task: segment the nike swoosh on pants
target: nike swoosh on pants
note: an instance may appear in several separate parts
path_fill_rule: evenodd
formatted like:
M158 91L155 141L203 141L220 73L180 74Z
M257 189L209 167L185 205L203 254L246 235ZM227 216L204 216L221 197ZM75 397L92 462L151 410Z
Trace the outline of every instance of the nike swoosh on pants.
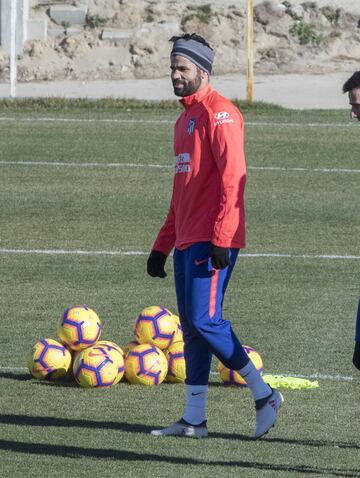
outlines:
M201 260L197 260L197 258L194 262L196 266L197 264L197 266L202 264L203 263L207 262L208 260L208 258Z

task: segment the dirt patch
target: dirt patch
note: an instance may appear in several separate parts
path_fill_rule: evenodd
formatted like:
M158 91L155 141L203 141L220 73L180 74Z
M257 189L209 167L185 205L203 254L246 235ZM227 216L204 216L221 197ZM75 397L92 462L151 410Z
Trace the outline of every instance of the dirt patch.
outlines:
M159 78L168 74L170 45L168 41L172 35L195 32L205 37L216 51L214 74L219 75L246 71L246 8L240 8L235 1L217 1L206 3L201 1L183 2L172 0L84 0L69 3L88 6L87 24L83 26L64 25L59 37L49 37L46 42L34 41L27 42L18 63L18 81L51 80L104 80L142 78ZM255 1L254 48L255 74L322 73L358 69L360 58L360 14L337 6L330 0L328 6L321 2L299 2L295 1ZM34 0L32 4L31 16L47 18L50 32L60 28L49 17L49 5L40 5ZM0 79L8 78L8 58L0 49ZM345 5L351 2L336 2Z

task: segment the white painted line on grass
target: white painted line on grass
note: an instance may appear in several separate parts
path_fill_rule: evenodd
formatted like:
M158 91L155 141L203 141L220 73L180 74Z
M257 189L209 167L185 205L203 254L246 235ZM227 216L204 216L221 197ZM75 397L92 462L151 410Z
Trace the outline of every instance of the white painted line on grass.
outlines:
M0 248L0 254L29 254L60 255L91 255L95 256L99 255L120 256L139 256L148 255L150 252L134 251L118 251L96 250L74 250L52 249L14 249Z
M48 117L26 118L4 117L0 117L0 121L19 122L43 122L76 123L124 123L135 124L139 123L160 124L175 124L175 120L158 119L154 119L148 120L139 118L139 119L105 118L64 118Z
M327 381L325 380L334 381L340 381L348 382L354 380L354 377L350 376L335 375L327 374L316 373L308 375L301 374L285 373L277 373L265 372L271 375L290 377L301 378L309 380L315 379L318 380L322 380ZM211 371L210 374L212 375L216 375L219 373Z
M71 123L114 123L124 123L135 124L139 123L152 124L175 124L176 119L144 119L140 118L136 119L130 118L73 118L51 117L11 117L1 116L0 121L7 121L11 122L15 121L20 122L48 122ZM355 122L350 121L346 123L296 123L298 122L290 123L268 122L245 122L245 125L249 126L272 127L326 127L324 128L333 127L343 127L347 128L353 126Z
M0 254L27 254L60 255L80 255L101 256L105 255L112 256L141 256L148 255L149 252L144 251L100 250L76 250L54 249L22 249L0 248ZM281 253L241 253L240 258L287 258L294 259L317 260L360 260L360 255L328 255L322 254L318 255L314 254L303 255L299 254Z
M326 374L315 373L310 375L294 374L283 374L298 378L311 379L327 380L338 381L351 381L355 378L351 376L334 375Z
M246 122L245 120L245 126L249 125L252 126L264 126L269 127L273 126L274 127L279 126L283 127L287 126L292 127L304 127L302 126L311 127L351 127L355 125L355 121L351 122L350 121L346 123L288 123L266 122Z
M4 165L37 166L44 166L67 167L76 167L83 168L100 167L107 168L159 168L168 169L174 167L170 165L136 163L100 163L96 162L88 163L64 162L35 161L0 161L0 165Z
M310 172L331 173L360 173L360 169L338 168L315 168L293 167L288 167L266 166L247 166L249 167L246 169L253 170L276 171L283 171L288 172L286 171L301 172Z
M312 254L304 255L291 254L279 253L244 253L239 257L264 257L283 258L287 258L310 259L314 259L337 260L360 260L360 256L354 255L310 255Z
M340 381L348 382L354 380L354 377L350 376L334 375L328 374L324 374L316 373L308 375L287 373L286 374L282 373L276 373L273 375L289 376L298 378L302 378L310 380L312 379L323 380L336 381ZM0 365L0 371L14 373L20 373L29 372L28 368L24 367L9 365L8 366ZM209 373L212 375L218 375L218 372L212 371Z
M173 165L167 165L148 163L150 164L142 163L106 163L92 162L86 163L66 162L34 161L7 161L0 161L0 165L27 166L39 166L62 167L94 168L145 168L168 169L173 168ZM297 172L304 172L335 173L360 173L360 169L338 168L316 168L294 167L266 166L248 166L247 170L272 171Z

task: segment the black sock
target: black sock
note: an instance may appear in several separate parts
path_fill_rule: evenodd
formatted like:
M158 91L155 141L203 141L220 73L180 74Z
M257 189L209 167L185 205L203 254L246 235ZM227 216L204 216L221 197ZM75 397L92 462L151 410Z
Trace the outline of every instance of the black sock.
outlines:
M360 370L360 342L355 342L355 345L353 357L353 363L356 368Z
M207 422L207 420L205 420L201 423L197 425L192 424L184 419L182 417L179 421L179 423L186 425L190 425L196 427L201 427L206 426Z
M273 390L270 386L271 390L271 394L268 396L261 399L256 400L255 402L255 406L256 410L258 410L262 408L267 402L268 400L271 396L273 392Z

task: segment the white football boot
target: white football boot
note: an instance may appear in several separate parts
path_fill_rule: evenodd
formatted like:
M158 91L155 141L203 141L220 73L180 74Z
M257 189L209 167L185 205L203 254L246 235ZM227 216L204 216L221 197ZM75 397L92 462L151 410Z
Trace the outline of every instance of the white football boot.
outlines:
M275 424L279 410L284 400L282 394L278 390L274 389L272 394L267 401L260 409L256 410L256 422L255 439L259 438L266 434L269 430Z
M208 432L206 424L206 421L205 421L198 425L193 425L189 423L182 419L174 423L168 427L163 429L151 431L151 435L156 436L182 436L196 438L202 438L208 436Z

